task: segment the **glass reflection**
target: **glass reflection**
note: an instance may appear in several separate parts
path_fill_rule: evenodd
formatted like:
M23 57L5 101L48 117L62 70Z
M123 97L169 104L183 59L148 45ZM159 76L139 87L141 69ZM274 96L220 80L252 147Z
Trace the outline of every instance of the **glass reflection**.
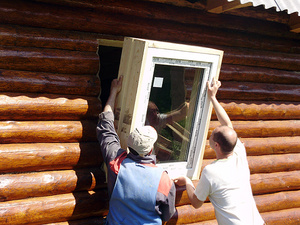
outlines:
M159 136L153 152L157 157L157 162L170 162L187 161L191 132L193 128L193 120L195 112L197 108L199 88L201 87L204 69L198 68L164 65L156 64L155 66L147 113L145 124L153 126L158 132Z

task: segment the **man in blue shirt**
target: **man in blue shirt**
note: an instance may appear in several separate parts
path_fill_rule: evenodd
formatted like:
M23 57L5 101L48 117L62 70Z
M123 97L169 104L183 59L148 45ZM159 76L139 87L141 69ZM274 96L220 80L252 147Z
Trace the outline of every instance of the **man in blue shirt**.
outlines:
M165 171L155 165L156 161L155 156L150 154L157 139L157 133L153 127L147 126L136 127L129 135L128 142L129 153L120 147L120 141L114 127L114 113L113 115L115 100L117 95L120 91L122 86L122 76L112 81L110 95L102 113L99 116L99 121L97 127L97 136L101 149L102 154L107 167L109 202L109 212L107 216L106 224L162 224L162 221L166 221L170 219L175 212L175 202L176 190L173 182Z

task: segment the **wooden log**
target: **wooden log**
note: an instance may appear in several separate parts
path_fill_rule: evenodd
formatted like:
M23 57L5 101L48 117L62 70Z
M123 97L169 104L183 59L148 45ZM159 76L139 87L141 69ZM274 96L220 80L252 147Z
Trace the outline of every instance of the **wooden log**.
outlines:
M233 126L239 137L243 138L262 137L277 137L296 136L300 136L300 121L296 120L286 120L284 121L233 121ZM210 124L208 135L209 138L211 134L211 133L216 127L220 125L221 124L217 121L211 121Z
M300 119L300 104L297 102L267 102L259 101L261 102L253 101L255 102L245 101L230 101L226 101L220 102L223 107L231 119L232 120L286 120ZM211 116L212 120L217 120L217 118L214 109Z
M227 46L227 45L232 46L248 47L252 48L273 50L285 52L287 51L292 52L300 52L300 48L295 40L292 39L288 41L281 38L259 35L255 34L232 32L231 31L222 29L217 31L207 26L202 28L203 21L199 19L199 12L186 8L171 7L170 5L164 4L154 4L146 1L140 2L124 1L102 1L102 4L92 4L95 2L77 0L77 1L61 1L56 1L56 4L61 5L79 8L93 8L96 10L112 12L129 16L139 17L147 19L165 21L169 20L173 22L189 24L195 26L196 24L199 30L198 34L195 32L190 32L192 37L189 37L188 41L197 40L196 36L201 33L201 42L207 44L217 44ZM47 2L54 3L47 0L42 0L42 2ZM168 16L163 12L168 11ZM278 18L278 12L275 17ZM214 24L210 24L210 26L214 26ZM183 9L185 13L182 12Z
M32 198L5 202L0 202L0 224L6 225L11 224L17 225L26 224L40 224L53 223L63 221L80 219L92 216L106 216L108 209L107 193L106 195L104 191L96 192L91 191L89 192L78 192L67 194L43 197Z
M135 9L136 1L129 2L126 8L124 6L127 2L119 6L108 1L102 4L88 3L78 5L74 7L62 7L59 5L23 2L17 0L18 7L8 1L3 1L0 6L1 14L0 21L3 23L10 23L22 25L30 25L40 27L73 30L78 30L104 33L104 31L111 34L117 32L130 34L129 36L145 37L142 33L150 33L158 35L166 35L166 31L170 26L179 27L176 29L186 31L193 25L194 29L199 28L201 25L207 29L210 27L233 30L241 30L250 33L258 33L273 36L298 38L298 36L288 31L288 26L284 24L239 17L238 21L235 16L225 15L216 15L197 10L185 8L180 8L157 4L150 7L144 6L143 8L152 11L149 13L139 9L145 2L138 4L136 11ZM185 39L181 35L181 40L184 41L188 35L189 39L191 34L188 30L184 35ZM162 21L170 20L173 22L164 26ZM159 22L160 27L159 32L152 32L158 30L156 26ZM167 16L162 13L166 11L171 12ZM162 20L162 17L155 18L155 15L164 15ZM200 37L199 33L206 33L198 31L198 42ZM119 23L119 30L114 30ZM88 10L94 7L95 11ZM188 24L193 23L188 27L184 22ZM139 23L134 22L139 18ZM148 19L152 21L145 23ZM153 24L153 17L156 20ZM35 9L37 13L31 11ZM174 16L169 16L172 12ZM168 39L172 37L170 33ZM259 22L260 26L255 25ZM132 30L134 26L136 31ZM287 32L278 32L280 30ZM138 17L136 13L140 13ZM244 27L247 23L247 28ZM75 20L74 15L77 16ZM150 18L144 18L146 16Z
M63 222L52 223L44 224L45 225L88 225L86 224L90 225L94 225L105 224L104 218L100 217L91 217L87 218L78 220L74 220Z
M278 225L282 224L287 225L295 225L300 223L300 208L296 208L292 209L288 209L282 210L277 211L267 212L261 214L266 224L271 225Z
M254 196L256 204L258 209L261 213L266 212L281 210L285 209L298 208L300 207L300 192L298 189L297 191L293 191L281 192L272 194L260 195Z
M271 51L253 50L254 49L236 48L223 47L221 48L224 52L223 64L233 64L253 66L260 67L267 67L277 69L288 70L292 70L299 71L299 66L300 60L298 54L287 53Z
M38 72L34 72L11 70L0 70L0 92L18 92L41 93L59 94L72 95L88 95L95 96L99 95L100 87L100 83L99 79L94 75L80 75L62 74L58 74Z
M35 28L31 27L13 25L1 24L0 27L0 41L2 45L9 46L16 46L33 47L42 48L59 49L63 49L77 51L87 51L96 52L97 46L97 39L105 37L101 35L94 33L85 33L76 31L72 31L48 29Z
M100 164L98 168L94 168L75 170L70 170L52 171L29 173L10 174L6 174L0 175L1 184L0 189L0 202L20 199L24 199L34 197L40 197L53 195L64 194L70 193L76 191L85 191L102 188L106 188L105 179L105 175L104 171L100 169Z
M85 142L81 143L41 143L19 144L0 144L0 173L35 171L53 170L72 169L86 167L92 167L100 165L103 160L98 142Z
M271 173L267 174L255 174L251 175L250 181L251 181L252 190L255 195L259 194L276 193L274 192L293 190L299 190L300 188L300 171L298 170L296 171Z
M252 156L248 156L248 162L251 174L260 173L273 173L278 172L289 171L300 170L300 155L299 153L297 154L286 154L274 155Z
M300 84L300 79L298 71L288 71L265 68L250 66L244 66L228 64L223 64L220 73L219 79L222 81L238 81L243 82L266 83L290 84L294 85Z
M20 93L0 93L0 120L72 120L93 119L97 119L99 112L101 112L101 103L96 97L92 97L78 96L75 98L72 96L47 95L29 94L24 95Z
M95 53L63 50L51 49L43 49L24 47L0 46L0 50L2 53L0 57L0 68L8 70L20 70L42 72L47 72L69 74L87 74L92 75L97 73L99 68L99 64L95 48Z
M273 194L263 195L254 196L258 209L261 213L266 212L275 211L294 208L300 208L300 191L290 191L288 192L281 192ZM166 224L170 225L173 224L187 224L216 219L215 218L214 209L211 203L204 203L203 206L198 209L193 208L191 205L186 205L177 207L177 212Z
M278 225L282 224L287 225L292 225L299 224L300 220L300 208L294 208L296 209L291 209L281 210L269 212L261 213L261 215L266 224L271 225ZM203 221L204 222L192 223L188 225L218 225L216 218L215 220Z
M300 170L300 166L299 164L300 158L299 154L282 154L278 155L271 155L253 156L249 156L247 157L251 174L260 173L271 173L287 171ZM203 163L202 168L203 168L207 165L213 161L213 159L205 159Z
M299 153L300 151L300 139L299 135L294 137L278 137L256 138L241 138L241 140L245 145L248 157L249 156L254 156L265 155L278 154ZM210 148L208 141L207 140L204 155L204 159L212 159L216 158L214 150Z
M274 173L258 174L254 174L250 175L250 179L252 190L254 195L266 194L273 193L281 191L285 191L298 190L300 186L299 171L293 171L289 172L280 172ZM176 206L186 205L190 203L184 186L180 187L176 186L177 190L176 197ZM193 181L195 188L198 184L199 180L195 180Z
M53 143L66 142L70 143L73 142L96 141L96 121L90 121L84 120L86 121L39 121L17 122L14 121L0 122L0 143L8 144L11 143Z
M262 83L258 83L242 82L244 83L236 82L231 82L223 81L217 96L219 100L227 99L236 100L241 100L246 101L244 100L261 101L279 101L296 102L300 102L300 90L299 85L270 84Z
M3 173L22 171L22 172L29 171L55 170L64 169L70 169L95 166L101 164L102 160L99 144L96 142L89 142L85 143L44 143L22 144L4 144L0 145L0 161L1 159L0 171Z

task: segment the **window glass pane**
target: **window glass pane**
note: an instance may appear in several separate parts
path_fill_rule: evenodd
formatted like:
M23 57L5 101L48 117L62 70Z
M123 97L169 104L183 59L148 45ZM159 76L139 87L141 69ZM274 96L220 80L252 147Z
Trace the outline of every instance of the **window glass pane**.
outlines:
M194 124L194 119L197 109L197 105L199 97L199 90L201 87L204 70L203 68L197 68L171 65L155 64L147 113L145 124L153 126L157 130L159 137L153 153L157 155L157 162L176 162L187 161L189 150L189 146Z

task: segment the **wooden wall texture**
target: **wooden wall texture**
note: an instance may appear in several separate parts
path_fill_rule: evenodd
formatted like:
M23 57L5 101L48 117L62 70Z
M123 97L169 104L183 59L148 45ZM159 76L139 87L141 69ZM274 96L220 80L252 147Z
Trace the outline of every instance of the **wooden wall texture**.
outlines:
M218 97L232 119L234 127L246 146L251 174L251 183L257 206L267 224L299 224L300 220L300 48L300 36L289 32L285 16L280 13L274 14L258 8L257 15L268 19L262 20L246 13L244 16L211 14L200 8L196 9L176 5L162 4L156 1L105 0L101 1L85 0L58 0L15 1L1 0L0 6L0 224L18 224L86 225L101 224L108 211L108 205L104 173L101 168L102 159L96 138L95 129L98 115L102 107L98 97L101 85L96 75L99 69L99 60L97 54L97 39L109 36L119 37L129 36L211 47L225 51L220 77L222 84ZM198 210L190 206L184 188L178 188L177 197L177 214L166 224L216 224L212 205L208 201ZM207 144L203 167L211 162L215 156ZM213 114L209 133L219 124Z

